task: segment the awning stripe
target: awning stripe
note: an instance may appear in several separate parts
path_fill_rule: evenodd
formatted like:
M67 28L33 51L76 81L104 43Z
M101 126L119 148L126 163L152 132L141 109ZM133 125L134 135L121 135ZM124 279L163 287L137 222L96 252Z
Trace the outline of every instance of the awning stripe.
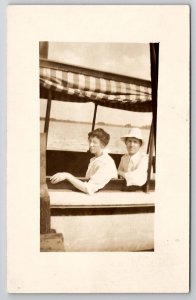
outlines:
M100 79L98 78L96 78L96 82L95 80L96 86L95 91L98 92L100 91Z
M119 109L123 105L125 110L125 102L127 106L139 103L148 103L148 111L149 109L149 104L151 101L151 88L144 86L141 84L136 84L105 79L72 72L63 71L59 69L54 69L47 67L40 67L40 87L49 90L49 89L53 91L53 94L57 93L60 101L66 101L64 96L69 95L74 97L74 102L88 102L90 101L95 102L100 102L106 106L107 102L111 102L110 106L115 104L115 107L119 105ZM61 96L60 94L66 94Z
M58 101L79 102L77 103L93 102L98 104L99 105L107 107L125 110L129 111L142 112L152 112L152 101L138 102L135 103L130 101L114 101L116 100L110 101L106 100L102 98L101 97L102 93L98 95L96 100L93 101L93 100L87 97L79 97L75 95L66 94L61 92L57 92L52 91L52 99ZM47 89L42 86L41 85L40 92L40 98L46 99L48 96L48 89Z
M79 74L79 85L78 85L81 90L83 90L85 87L85 76L83 74Z
M102 78L100 78L100 92L104 93L104 91L105 93L107 89L106 80L105 80Z

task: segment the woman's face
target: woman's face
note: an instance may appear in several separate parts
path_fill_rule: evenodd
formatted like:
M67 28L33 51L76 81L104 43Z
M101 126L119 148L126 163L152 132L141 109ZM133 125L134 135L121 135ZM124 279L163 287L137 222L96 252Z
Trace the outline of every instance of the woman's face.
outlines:
M130 155L133 155L137 153L141 146L141 141L139 139L135 138L126 138L125 145L126 143L127 150Z
M97 155L101 154L104 147L104 146L101 142L97 137L90 137L88 141L89 141L89 149L92 154Z

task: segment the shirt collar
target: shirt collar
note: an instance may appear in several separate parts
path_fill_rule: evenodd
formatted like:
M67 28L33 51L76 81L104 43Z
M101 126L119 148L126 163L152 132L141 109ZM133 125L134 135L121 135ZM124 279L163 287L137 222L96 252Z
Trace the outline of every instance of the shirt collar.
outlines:
M137 164L141 158L142 155L141 150L137 150L139 151L132 156L129 156L129 154L127 154L131 161L133 162L134 166L137 165Z
M95 157L95 156L90 159L91 162L97 160L105 158L107 155L108 157L108 149L104 148L103 151L102 155L97 157Z

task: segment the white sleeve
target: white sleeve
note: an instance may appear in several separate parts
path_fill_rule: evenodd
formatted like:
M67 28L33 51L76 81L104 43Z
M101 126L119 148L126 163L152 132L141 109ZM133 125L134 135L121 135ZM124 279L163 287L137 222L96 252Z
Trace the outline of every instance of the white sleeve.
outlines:
M125 173L125 177L127 185L128 186L134 185L141 186L145 184L147 180L148 161L148 157L146 154L141 160L138 166L134 171L130 171Z
M85 183L87 190L89 194L93 194L94 193L105 186L112 178L117 178L117 172L114 166L106 164L101 166L100 167L93 176L92 175L89 181Z

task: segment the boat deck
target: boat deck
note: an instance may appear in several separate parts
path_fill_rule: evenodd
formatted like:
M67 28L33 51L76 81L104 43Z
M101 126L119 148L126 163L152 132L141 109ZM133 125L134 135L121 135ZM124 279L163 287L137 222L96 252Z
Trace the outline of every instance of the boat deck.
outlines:
M94 214L98 215L113 214L140 213L150 213L154 212L155 207L154 194L153 192L147 194L143 192L139 191L135 192L126 192L102 191L90 196L81 192L78 192L66 190L53 190L49 190L50 201L51 215L55 216L60 215L69 215Z
M55 190L49 189L50 201L51 206L60 205L71 206L75 206L79 205L80 206L92 205L105 206L128 206L133 205L131 206L140 205L154 205L155 201L154 192L146 193L139 191L134 192L108 191L102 191L90 196L81 192L72 191L68 190L56 189Z
M154 193L145 193L140 191L134 192L101 191L91 196L78 192L66 190L51 190L50 188L49 193L50 199L51 225L53 229L63 234L64 240L65 251L143 251L153 251L154 247L154 210L155 208Z

